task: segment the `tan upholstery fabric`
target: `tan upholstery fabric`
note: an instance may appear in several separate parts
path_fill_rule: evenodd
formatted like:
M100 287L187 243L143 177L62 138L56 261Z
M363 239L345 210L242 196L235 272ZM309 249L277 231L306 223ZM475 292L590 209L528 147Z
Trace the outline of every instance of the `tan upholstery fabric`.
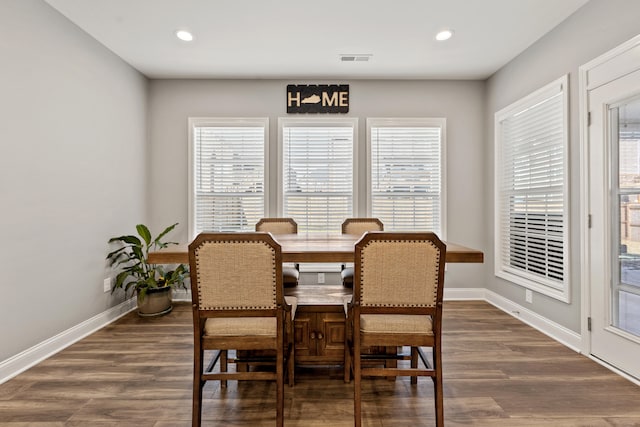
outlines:
M256 225L256 232L269 232L276 235L279 234L293 234L297 233L297 226L291 218L262 218ZM283 285L286 287L294 287L298 285L299 279L299 272L295 265L290 263L288 264L283 264Z
M361 306L367 306L434 307L437 297L439 250L428 241L413 241L408 245L398 245L391 241L372 241L362 249L361 260L362 265ZM411 265L422 265L422 268L411 269ZM423 268L426 262L428 268Z
M276 307L275 253L270 246L262 242L210 242L197 248L195 252L198 278L198 296L201 310L218 309L270 309ZM238 286L238 283L254 283L256 286Z
M344 234L361 235L368 231L382 231L382 229L378 223L374 221L359 221L352 221L344 224Z
M289 222L285 221L280 222L274 221L269 221L271 222L266 222L256 226L256 231L265 232L269 232L273 234L292 234L296 232L296 230L293 225Z
M207 335L220 336L240 336L253 335L276 336L277 320L275 317L240 317L236 318L210 318L206 320L205 327L205 338Z
M349 218L344 221L342 225L342 230L343 234L357 235L360 236L369 231L383 231L383 227L381 223L372 219L362 218ZM342 285L348 288L353 288L354 272L353 264L345 264L341 272Z
M381 333L424 334L433 335L432 320L430 316L422 315L370 315L366 314L360 316L360 327L362 332L371 333Z

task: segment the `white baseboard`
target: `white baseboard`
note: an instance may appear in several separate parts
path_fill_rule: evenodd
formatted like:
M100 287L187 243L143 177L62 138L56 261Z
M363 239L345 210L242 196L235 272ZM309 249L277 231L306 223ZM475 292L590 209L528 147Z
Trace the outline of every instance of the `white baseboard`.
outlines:
M103 312L28 349L1 362L0 363L0 384L5 382L67 347L98 330L126 314L136 308L136 298L130 298L122 303Z
M190 289L176 289L174 288L172 292L172 301L187 302L191 302L191 293Z
M443 296L445 301L449 300L450 301L477 300L486 300L485 293L486 290L483 288L447 288L445 287Z
M581 335L538 314L501 296L494 292L487 289L482 289L485 293L485 300L496 307L529 325L571 349L581 354L582 342Z

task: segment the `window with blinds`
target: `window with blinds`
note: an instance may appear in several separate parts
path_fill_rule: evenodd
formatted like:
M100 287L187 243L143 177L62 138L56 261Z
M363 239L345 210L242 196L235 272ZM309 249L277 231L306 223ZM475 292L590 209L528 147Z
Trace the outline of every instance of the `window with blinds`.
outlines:
M384 224L385 230L392 231L432 231L444 238L445 228L443 222L444 216L444 149L445 119L369 119L367 123L369 160L369 182L368 203L371 216L379 218Z
M282 183L280 191L282 212L283 216L294 218L298 225L298 233L316 233L339 232L345 218L353 216L354 187L353 179L354 173L354 144L357 121L352 119L310 120L280 119L282 167L281 171Z
M516 283L568 302L568 242L567 127L567 80L565 76L510 106L496 113L496 275Z
M193 238L200 232L243 231L254 231L256 222L265 214L265 153L268 125L268 119L191 119L190 172L190 233Z

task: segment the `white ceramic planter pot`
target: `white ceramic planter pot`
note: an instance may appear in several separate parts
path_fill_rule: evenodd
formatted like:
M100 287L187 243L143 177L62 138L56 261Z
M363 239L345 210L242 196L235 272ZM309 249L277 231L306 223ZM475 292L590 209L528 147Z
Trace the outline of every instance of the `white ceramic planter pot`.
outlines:
M142 300L139 294L137 296L137 300L138 314L143 317L161 316L172 311L172 287L165 287L163 288L148 288L146 294Z

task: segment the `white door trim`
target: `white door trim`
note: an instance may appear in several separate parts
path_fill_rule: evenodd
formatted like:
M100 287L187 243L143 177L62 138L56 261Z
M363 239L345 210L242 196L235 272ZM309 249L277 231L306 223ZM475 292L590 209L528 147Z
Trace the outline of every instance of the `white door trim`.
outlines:
M589 207L590 203L589 168L589 115L588 92L593 89L632 72L634 67L626 60L628 52L633 51L640 52L640 34L587 63L579 67L579 122L580 154L580 222L581 298L581 334L582 354L590 355L591 343L591 338L588 328L588 319L591 315L591 305L590 292L591 288L590 267Z

